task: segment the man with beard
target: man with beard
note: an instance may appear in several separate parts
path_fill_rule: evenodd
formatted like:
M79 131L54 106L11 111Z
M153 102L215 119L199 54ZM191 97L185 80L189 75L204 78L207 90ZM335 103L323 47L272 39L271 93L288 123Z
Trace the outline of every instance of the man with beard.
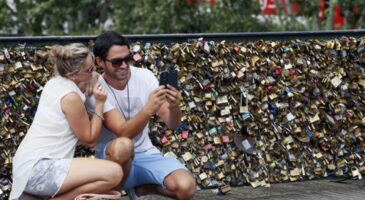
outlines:
M108 97L106 102L114 107L113 109L104 110L104 126L102 130L102 134L95 149L97 157L114 161L123 166L125 180L123 179L121 185L127 192L131 199L143 199L145 195L152 194L156 194L166 196L177 199L191 199L194 195L196 191L195 181L188 169L176 159L164 157L161 153L152 143L148 135L149 133L148 123L150 118L156 113L170 129L179 127L181 120L181 111L179 107L181 96L180 92L172 86L159 86L158 81L151 71L144 69L131 66L133 58L130 52L130 45L127 39L115 32L111 31L102 34L97 37L95 42L94 49L96 64L104 69L104 73L98 77L98 81L108 91ZM124 154L126 143L122 137L132 138L134 145L134 158L124 158ZM89 98L86 103L87 107L93 108L93 98Z

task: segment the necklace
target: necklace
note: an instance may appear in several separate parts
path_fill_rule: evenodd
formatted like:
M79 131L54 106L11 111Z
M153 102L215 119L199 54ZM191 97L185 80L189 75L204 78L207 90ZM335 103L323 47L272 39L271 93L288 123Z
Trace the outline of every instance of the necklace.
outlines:
M106 84L111 91L113 95L115 100L117 103L119 109L126 120L129 120L130 118L130 100L129 89L129 85L127 81L127 98L128 108L127 112L128 116L127 117L123 111L122 107L121 107L117 98L112 87L108 84L108 83L105 79Z

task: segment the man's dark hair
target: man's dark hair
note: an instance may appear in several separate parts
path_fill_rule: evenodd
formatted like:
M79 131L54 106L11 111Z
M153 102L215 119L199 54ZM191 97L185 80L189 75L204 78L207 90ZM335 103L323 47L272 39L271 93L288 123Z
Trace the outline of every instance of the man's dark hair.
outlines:
M124 45L128 47L128 49L130 48L130 44L128 40L120 34L114 31L108 31L104 33L103 33L96 38L95 43L93 49L93 51L96 57L100 57L102 59L106 59L108 51L113 45L117 45L124 46Z

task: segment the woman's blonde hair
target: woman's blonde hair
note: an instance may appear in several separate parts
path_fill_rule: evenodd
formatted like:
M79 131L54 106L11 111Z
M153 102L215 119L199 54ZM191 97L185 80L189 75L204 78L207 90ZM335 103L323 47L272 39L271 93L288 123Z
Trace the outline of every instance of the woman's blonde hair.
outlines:
M50 52L50 58L54 65L55 70L55 74L57 74L63 77L66 77L67 73L78 71L80 71L81 68L89 54L93 55L92 54L92 53L88 47L81 43L72 43L64 46L60 45L57 45L53 46Z

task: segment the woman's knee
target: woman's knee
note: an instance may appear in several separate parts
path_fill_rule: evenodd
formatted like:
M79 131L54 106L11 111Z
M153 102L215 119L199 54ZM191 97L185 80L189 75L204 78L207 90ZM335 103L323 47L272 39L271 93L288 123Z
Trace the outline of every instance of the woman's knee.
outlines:
M118 164L117 163L108 161L109 162L105 169L106 175L105 173L104 177L110 184L114 186L118 185L121 181L123 177L123 172L122 167Z
M124 163L127 161L131 160L132 156L133 158L134 149L134 145L132 141L128 138L123 138L125 137L121 138L118 138L114 139L110 145L109 145L107 153L107 159L118 163L122 165Z

